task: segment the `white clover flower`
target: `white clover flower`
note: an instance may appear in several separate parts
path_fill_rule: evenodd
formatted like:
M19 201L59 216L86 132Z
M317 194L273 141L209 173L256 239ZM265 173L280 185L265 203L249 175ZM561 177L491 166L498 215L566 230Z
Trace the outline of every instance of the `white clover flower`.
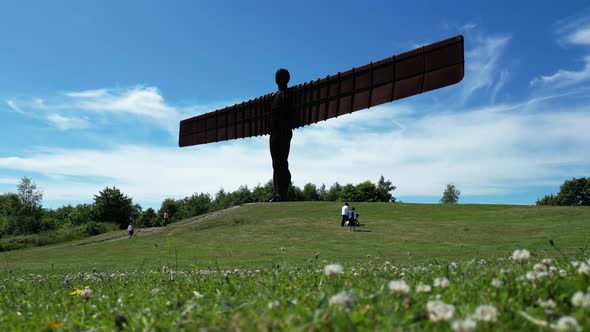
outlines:
M403 280L393 280L388 284L388 288L389 288L392 294L405 294L409 293L410 289L409 285Z
M562 316L558 321L554 328L557 331L579 331L581 330L575 318L568 316Z
M524 261L529 259L530 257L530 253L528 250L524 249L518 249L514 251L512 255L512 260L517 261Z
M488 263L485 259L481 259L479 262L480 265L486 265Z
M445 321L450 320L453 316L455 308L454 305L445 303L439 300L433 301L427 301L427 311L429 319L434 322Z
M580 274L590 275L590 265L587 264L583 262L582 263L581 262L577 268L577 272Z
M544 301L539 298L537 301L537 303L541 308L548 309L554 309L556 305L556 303L551 299Z
M535 265L534 263L533 270L536 271L541 272L546 271L547 271L547 270L546 266L542 264L536 263Z
M450 283L448 279L446 277L443 277L439 278L435 278L433 283L434 287L442 288L446 288L448 287Z
M552 260L548 258L544 258L546 259L543 259L542 264L548 266L550 266L552 264Z
M154 288L152 289L151 290L151 295L154 296L161 291L160 290L159 288Z
M329 264L324 267L324 274L328 276L335 275L339 275L343 273L343 269L342 265L338 264Z
M87 300L91 298L93 294L93 291L91 289L87 288L80 293L80 294L83 298Z
M420 285L416 286L416 292L421 293L427 293L431 291L431 286L427 284L418 284Z
M531 281L536 281L538 280L546 277L550 275L546 272L542 271L530 271L526 273L526 279L530 280Z
M498 312L496 308L492 305L481 305L476 308L476 309L473 317L477 320L481 321L490 322L496 322L497 320Z
M340 292L330 298L329 303L331 305L337 305L345 308L349 308L356 304L358 302L356 296L352 293L344 292Z
M590 307L590 294L584 294L583 292L579 291L572 296L571 301L572 305L576 307L580 307L584 308L586 307Z
M452 329L456 332L468 332L475 331L476 327L476 321L470 318L471 317L467 317L463 320L455 320L452 324Z
M495 288L500 288L502 285L502 281L498 279L494 278L491 282L490 285Z
M268 303L268 308L271 309L279 307L280 305L279 301L276 300Z
M449 265L450 268L455 269L458 267L457 263L455 262L451 262Z

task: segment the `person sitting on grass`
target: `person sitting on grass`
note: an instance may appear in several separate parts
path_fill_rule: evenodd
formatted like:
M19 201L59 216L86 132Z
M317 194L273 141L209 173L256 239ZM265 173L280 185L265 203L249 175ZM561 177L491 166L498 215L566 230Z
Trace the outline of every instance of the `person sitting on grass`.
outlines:
M132 237L134 233L134 228L132 224L130 223L127 229L127 230L129 234L129 238L133 238Z

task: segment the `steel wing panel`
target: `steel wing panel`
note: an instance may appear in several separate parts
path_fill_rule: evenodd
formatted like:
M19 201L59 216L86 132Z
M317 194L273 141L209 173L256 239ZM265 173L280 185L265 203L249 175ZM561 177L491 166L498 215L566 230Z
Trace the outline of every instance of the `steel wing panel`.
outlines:
M179 146L182 147L256 136L264 135L268 134L268 116L273 93L245 102L180 121L179 142Z
M440 88L460 82L464 75L464 43L463 36L458 36L425 46L340 73L293 87L295 117L296 121L293 128L297 128L392 101Z

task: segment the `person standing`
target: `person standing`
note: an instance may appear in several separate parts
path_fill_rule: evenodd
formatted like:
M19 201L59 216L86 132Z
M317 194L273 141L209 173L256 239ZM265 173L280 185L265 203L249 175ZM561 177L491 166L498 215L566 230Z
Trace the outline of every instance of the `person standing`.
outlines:
M341 223L341 227L343 227L345 226L345 222L348 221L349 210L348 203L345 203L343 207L342 205L341 214L342 218Z
M163 215L164 222L164 226L166 227L169 221L169 216L167 211L165 211Z
M127 229L127 230L129 234L129 238L133 238L132 237L134 233L134 228L132 224L130 223Z

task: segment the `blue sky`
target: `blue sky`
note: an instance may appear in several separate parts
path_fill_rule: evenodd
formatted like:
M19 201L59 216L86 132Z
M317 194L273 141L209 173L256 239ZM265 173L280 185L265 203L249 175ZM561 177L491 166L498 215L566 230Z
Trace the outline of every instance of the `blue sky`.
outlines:
M291 85L309 81L459 34L465 37L466 74L459 84L297 130L292 141L290 167L295 185L374 182L383 174L397 186L394 195L406 202L438 202L447 183L452 182L462 191L461 203L492 203L531 204L544 194L557 192L564 179L590 175L590 5L585 1L523 3L518 1L466 2L316 1L257 1L234 3L223 1L4 1L0 5L0 192L14 191L21 177L30 176L44 192L44 207L90 202L104 186L116 186L144 206L158 207L165 197L181 198L196 192L215 193L218 189L235 190L240 184L252 187L273 177L267 136L179 149L177 145L178 120L275 91L274 73L280 66L291 70Z

